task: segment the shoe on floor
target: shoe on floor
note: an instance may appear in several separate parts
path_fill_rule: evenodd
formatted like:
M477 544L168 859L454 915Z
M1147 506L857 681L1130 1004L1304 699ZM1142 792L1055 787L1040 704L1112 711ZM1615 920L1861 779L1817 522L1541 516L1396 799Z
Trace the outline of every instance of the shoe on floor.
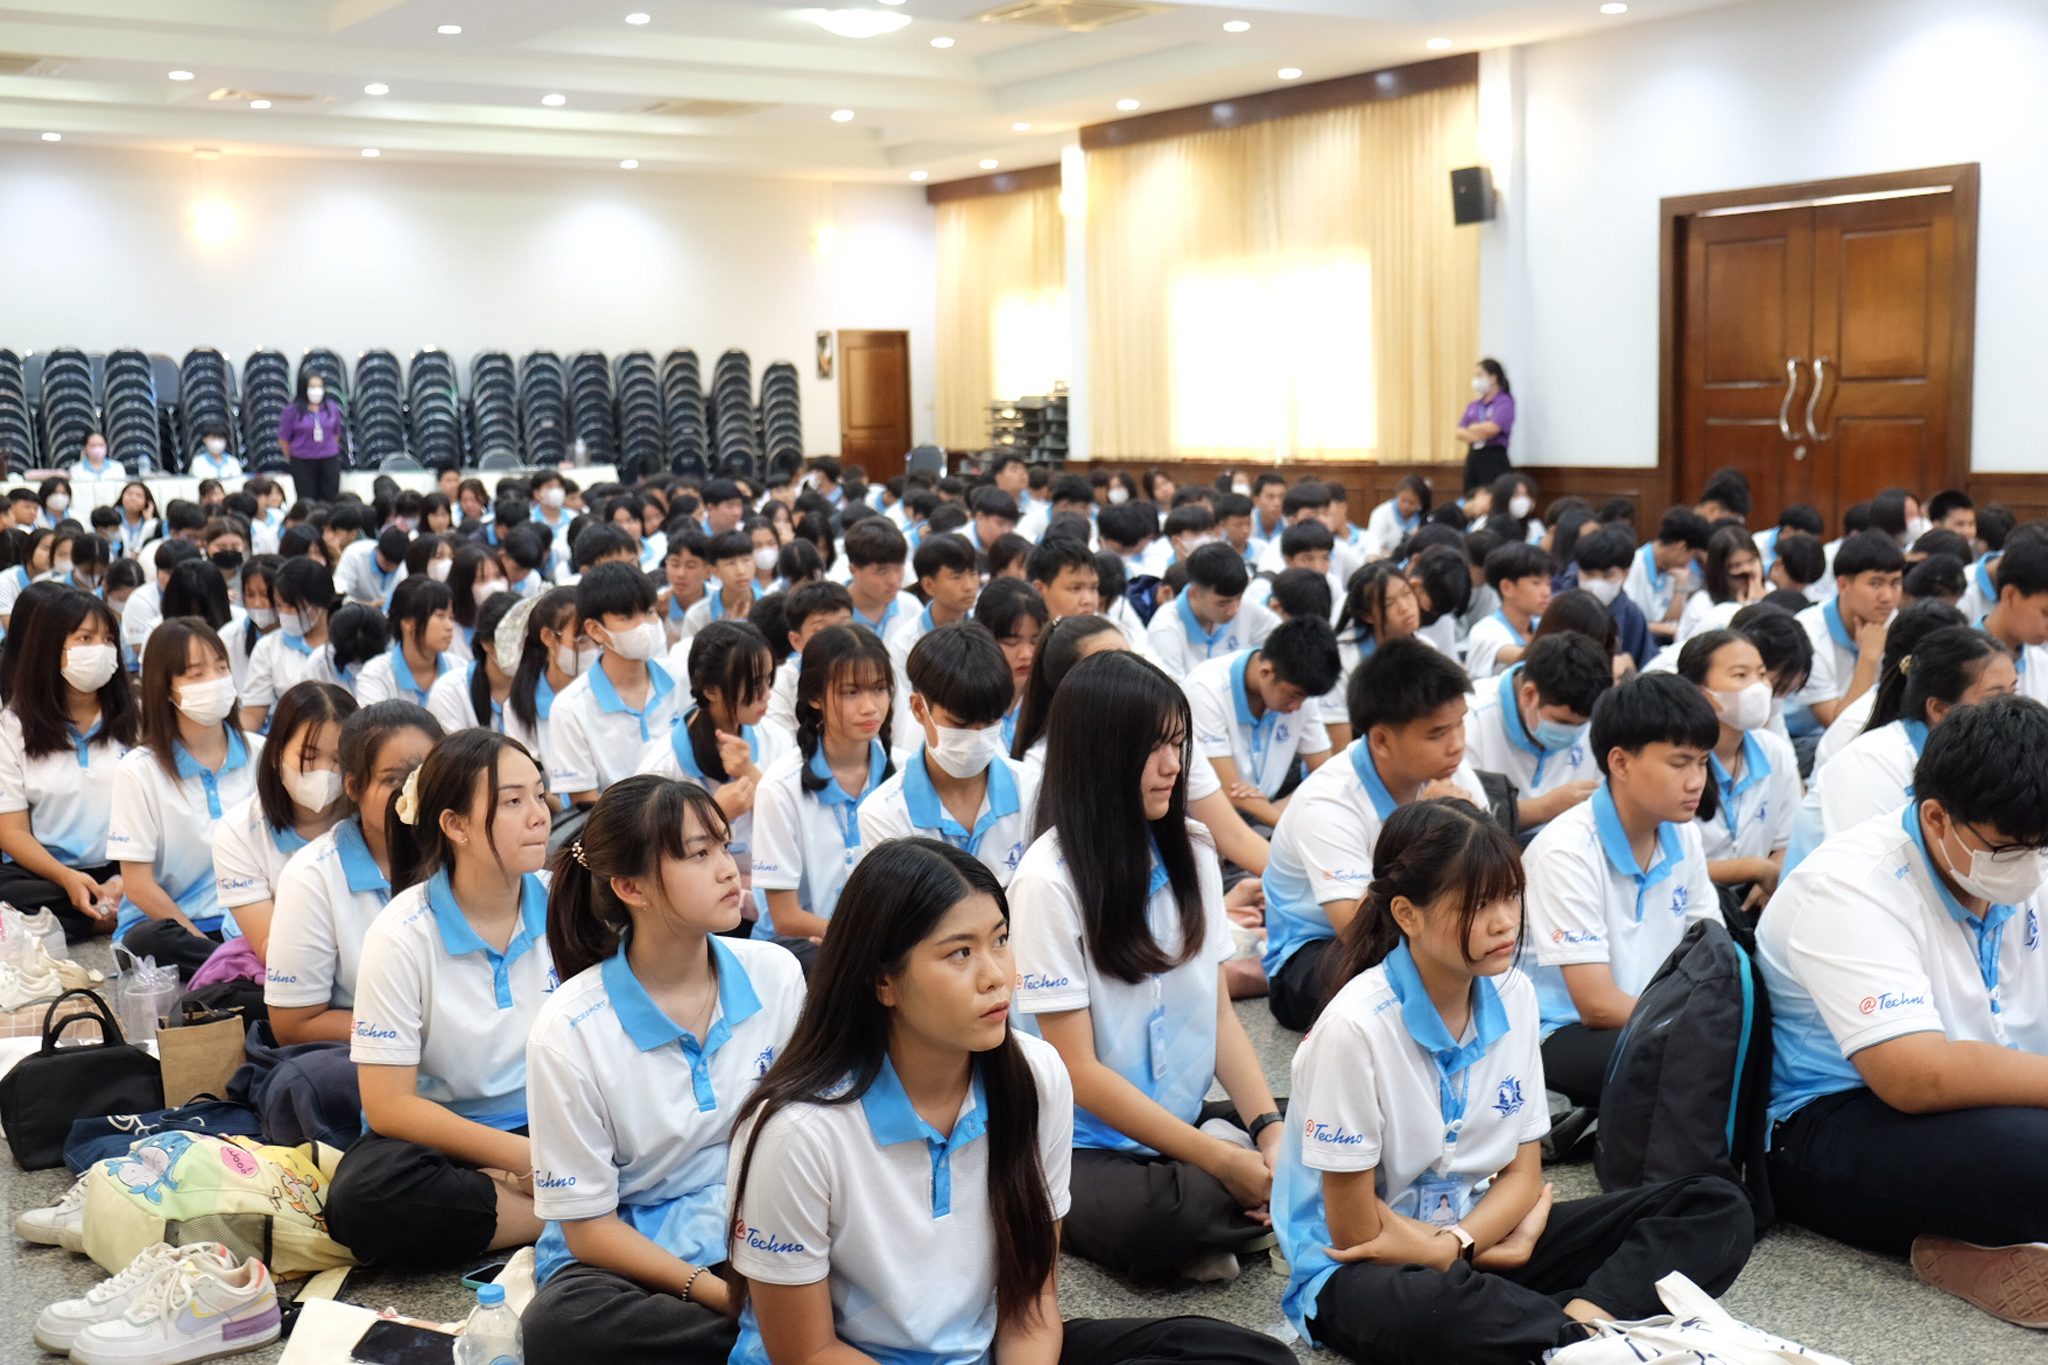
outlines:
M1178 1269L1183 1278L1200 1283L1215 1283L1233 1281L1241 1274L1241 1267L1236 1255L1226 1251L1217 1251L1204 1254L1182 1264Z
M251 1258L233 1269L208 1256L181 1258L150 1280L122 1315L89 1326L72 1342L71 1359L77 1365L177 1365L257 1349L279 1338L281 1315L272 1278L262 1261Z
M1923 1235L1913 1241L1910 1260L1920 1280L1960 1298L2009 1323L2033 1329L2048 1329L2048 1242L1984 1248L1950 1237Z
M26 1241L42 1245L64 1246L68 1250L80 1250L82 1242L86 1180L80 1177L57 1203L47 1207L28 1210L17 1217L14 1226L16 1235Z
M93 989L105 983L105 977L102 973L72 959L51 957L45 944L39 942L36 946L36 967L53 973L65 989Z
M45 1308L34 1325L35 1342L49 1352L68 1354L76 1340L89 1326L121 1316L137 1299L155 1277L182 1259L211 1258L224 1270L233 1268L233 1255L220 1243L200 1242L177 1248L160 1242L139 1253L122 1271L96 1285L82 1297L60 1301Z
M54 1000L66 989L53 967L45 965L45 959L32 958L29 968L18 968L6 963L0 963L0 1010L11 1011Z

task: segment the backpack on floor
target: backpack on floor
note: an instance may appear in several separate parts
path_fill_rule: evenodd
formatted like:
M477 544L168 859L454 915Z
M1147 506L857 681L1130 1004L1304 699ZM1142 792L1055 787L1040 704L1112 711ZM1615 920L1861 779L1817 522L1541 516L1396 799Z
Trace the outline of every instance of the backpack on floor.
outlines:
M1772 1033L1768 1000L1749 934L1710 920L1694 923L1642 992L1614 1048L1601 1093L1596 1168L1603 1190L1614 1192L1696 1175L1718 1175L1740 1185L1750 1197L1759 1233L1775 1220L1765 1166Z
M325 1196L342 1152L317 1143L294 1148L262 1145L253 1140L169 1130L138 1141L128 1153L96 1162L87 1173L84 1218L86 1253L110 1273L119 1272L144 1248L161 1241L177 1246L200 1241L220 1241L241 1257L259 1257L281 1278L356 1263L356 1258L328 1234L324 1211Z

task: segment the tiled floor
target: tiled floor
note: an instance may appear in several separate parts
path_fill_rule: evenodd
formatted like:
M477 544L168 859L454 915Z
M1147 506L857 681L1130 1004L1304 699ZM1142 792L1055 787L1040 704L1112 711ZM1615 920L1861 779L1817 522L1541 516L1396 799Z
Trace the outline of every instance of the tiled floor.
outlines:
M1922 1365L1929 1362L2048 1362L2048 1338L2008 1326L1917 1282L1906 1265L1854 1251L1795 1229L1780 1228L1766 1238L1725 1301L1735 1315L1860 1365ZM0 1157L0 1339L0 1365L52 1360L30 1341L30 1326L44 1303L81 1293L101 1276L90 1262L57 1249L28 1246L6 1232L17 1212L54 1201L69 1184L64 1170L23 1173ZM1069 1316L1141 1316L1202 1312L1292 1339L1278 1306L1283 1282L1263 1255L1256 1255L1236 1282L1165 1291L1133 1286L1073 1258L1063 1258L1061 1301ZM351 1274L343 1298L373 1307L394 1306L409 1314L444 1321L466 1313L470 1297L454 1275L396 1275L361 1268ZM1295 1036L1275 1026L1262 1001L1241 1004L1240 1012L1277 1088L1284 1091ZM1590 1164L1552 1168L1561 1197L1576 1197L1597 1192ZM1294 1343L1297 1353L1336 1364L1339 1358ZM282 1347L238 1358L271 1365Z

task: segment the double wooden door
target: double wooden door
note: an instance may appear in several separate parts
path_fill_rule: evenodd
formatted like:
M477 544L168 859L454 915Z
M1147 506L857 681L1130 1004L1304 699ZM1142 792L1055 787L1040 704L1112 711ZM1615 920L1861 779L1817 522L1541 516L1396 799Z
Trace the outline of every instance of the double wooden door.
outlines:
M1734 196L1766 202L1710 204L1674 214L1667 205L1676 368L1666 381L1676 396L1676 501L1691 502L1712 470L1733 466L1747 474L1757 502L1751 525L1768 526L1784 504L1816 506L1832 532L1843 508L1894 484L1926 494L1958 483L1967 472L1974 282L1975 166L1917 176L1919 183L1798 186Z

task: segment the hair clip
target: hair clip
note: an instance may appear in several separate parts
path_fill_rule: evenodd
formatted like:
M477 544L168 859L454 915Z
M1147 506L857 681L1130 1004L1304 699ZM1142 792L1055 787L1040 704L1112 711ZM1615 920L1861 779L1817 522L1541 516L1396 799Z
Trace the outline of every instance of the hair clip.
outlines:
M400 821L409 827L417 825L419 812L418 779L420 768L416 766L408 775L394 807L395 812Z
M571 843L570 853L578 865L588 870L589 867L580 838Z

